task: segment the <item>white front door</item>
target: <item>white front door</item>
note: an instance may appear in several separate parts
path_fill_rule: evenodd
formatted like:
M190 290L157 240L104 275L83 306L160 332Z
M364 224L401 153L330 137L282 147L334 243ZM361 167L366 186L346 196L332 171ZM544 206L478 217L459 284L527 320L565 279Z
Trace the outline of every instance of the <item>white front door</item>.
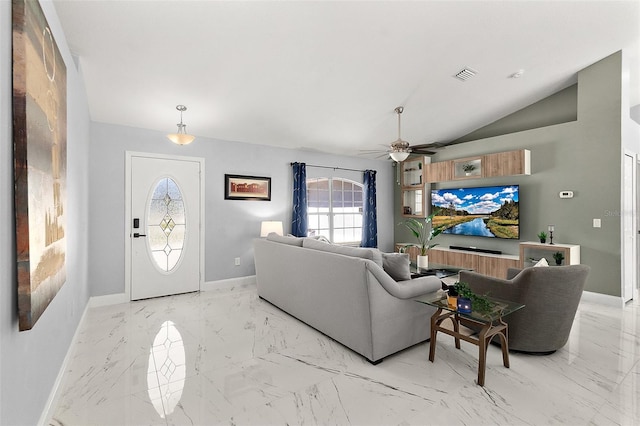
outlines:
M176 159L140 155L130 156L130 227L130 294L132 300L196 291L200 289L201 273L201 202L201 160L184 158Z

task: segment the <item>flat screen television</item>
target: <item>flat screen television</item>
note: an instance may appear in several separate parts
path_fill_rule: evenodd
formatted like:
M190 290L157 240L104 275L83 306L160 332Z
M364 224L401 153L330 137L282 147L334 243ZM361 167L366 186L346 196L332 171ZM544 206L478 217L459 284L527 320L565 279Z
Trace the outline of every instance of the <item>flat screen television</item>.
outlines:
M441 226L445 228L442 234L475 236L495 238L514 239L519 239L519 185L508 185L504 186L467 187L447 189L431 189L431 212L437 212L433 219L433 227Z

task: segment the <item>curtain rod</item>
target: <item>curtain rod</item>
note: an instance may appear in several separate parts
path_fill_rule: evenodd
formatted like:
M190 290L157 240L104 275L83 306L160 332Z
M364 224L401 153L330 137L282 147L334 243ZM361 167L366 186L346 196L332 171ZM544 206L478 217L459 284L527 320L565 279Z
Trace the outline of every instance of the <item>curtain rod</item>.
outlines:
M306 167L322 168L326 169L341 170L359 172L364 172L367 170L349 169L351 168L332 167L328 166L314 165L306 164ZM292 161L291 165L295 164Z

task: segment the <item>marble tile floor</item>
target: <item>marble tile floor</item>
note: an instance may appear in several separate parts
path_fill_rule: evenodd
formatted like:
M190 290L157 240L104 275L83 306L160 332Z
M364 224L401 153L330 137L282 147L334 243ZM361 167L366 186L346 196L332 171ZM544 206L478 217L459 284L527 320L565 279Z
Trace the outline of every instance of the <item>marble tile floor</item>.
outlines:
M254 285L230 289L188 294L89 309L81 326L57 398L51 425L468 425L528 425L551 424L574 425L639 425L640 417L640 307L613 308L585 302L580 305L569 344L551 356L534 356L511 353L511 369L503 368L499 347L488 348L486 387L477 387L477 347L465 342L456 351L452 337L439 336L435 362L428 362L428 343L422 343L385 359L374 367L362 357L258 298Z

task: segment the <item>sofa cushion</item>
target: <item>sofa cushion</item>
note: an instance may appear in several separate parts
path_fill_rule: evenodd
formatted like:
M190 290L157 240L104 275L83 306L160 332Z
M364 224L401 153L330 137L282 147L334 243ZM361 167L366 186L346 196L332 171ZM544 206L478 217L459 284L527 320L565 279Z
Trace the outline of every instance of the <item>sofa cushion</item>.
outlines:
M350 247L325 243L312 238L304 238L302 247L323 251L354 257L364 258L373 261L381 267L383 267L382 253L378 249Z
M281 236L273 232L269 233L266 239L270 241L282 243L295 246L302 247L304 238L297 237L291 236Z
M381 253L383 261L383 270L396 281L403 281L411 279L410 262L409 255L405 253Z

